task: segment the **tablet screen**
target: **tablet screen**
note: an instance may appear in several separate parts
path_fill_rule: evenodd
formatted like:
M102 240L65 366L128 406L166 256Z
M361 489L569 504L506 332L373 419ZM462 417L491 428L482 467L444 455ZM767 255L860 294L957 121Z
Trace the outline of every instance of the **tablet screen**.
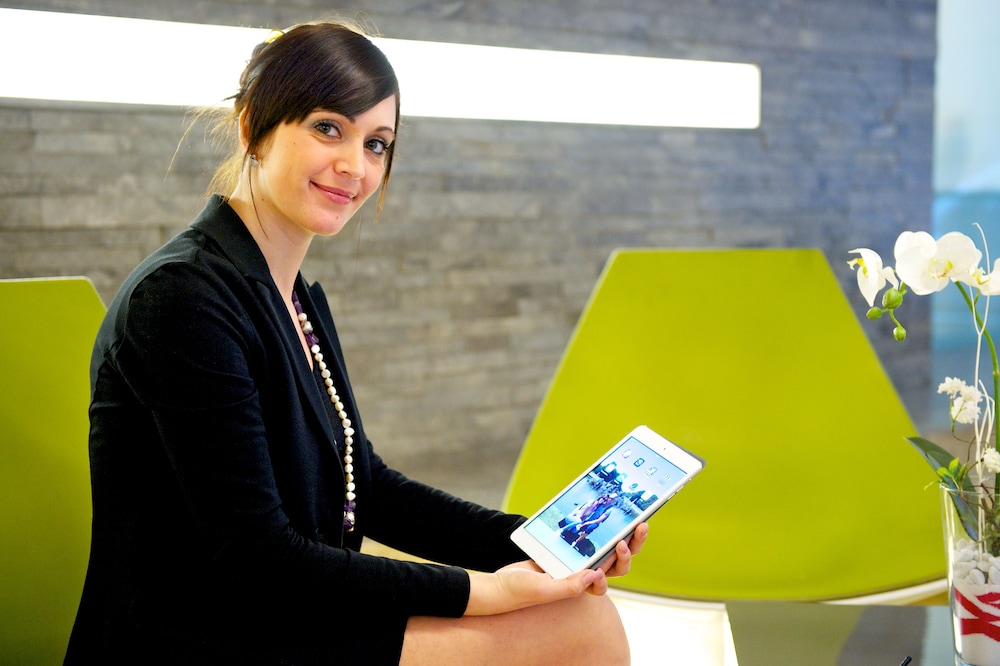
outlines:
M571 570L575 570L621 532L639 515L659 498L668 496L683 479L685 472L631 435L580 479L553 501L551 505L526 524L524 529Z

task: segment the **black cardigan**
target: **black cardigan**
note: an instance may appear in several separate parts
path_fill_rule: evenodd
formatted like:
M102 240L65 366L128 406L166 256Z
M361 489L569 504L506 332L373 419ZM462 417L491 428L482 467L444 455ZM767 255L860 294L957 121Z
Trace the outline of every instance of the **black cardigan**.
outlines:
M479 507L413 481L386 466L368 441L354 400L330 310L322 289L298 278L296 289L315 330L355 429L356 531L343 532L344 473L336 442L343 438L339 421L332 425L294 327L255 240L223 198L215 196L189 228L141 263L120 288L99 331L91 364L92 391L90 447L94 516L90 564L66 663L397 664L407 617L414 615L461 616L469 599L469 574L458 568L404 562L358 554L363 536L426 558L478 570L492 570L524 557L507 538L522 518Z

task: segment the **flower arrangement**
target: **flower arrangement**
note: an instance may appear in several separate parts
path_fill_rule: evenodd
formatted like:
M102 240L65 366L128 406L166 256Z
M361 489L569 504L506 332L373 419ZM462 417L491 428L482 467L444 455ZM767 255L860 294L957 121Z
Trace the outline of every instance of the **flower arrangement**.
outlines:
M1000 260L988 274L980 265L983 255L968 236L953 231L936 240L926 232L902 232L894 245L895 269L885 266L877 253L865 247L850 251L860 256L847 262L856 271L859 288L870 307L866 316L873 320L888 315L895 325L892 333L898 342L906 339L906 331L896 314L909 291L918 296L939 292L953 284L960 292L971 313L976 335L974 376L971 383L949 376L939 386L937 392L948 395L952 435L969 446L964 462L937 444L921 437L906 437L935 471L941 488L949 590L956 663L981 666L1000 664L1000 480L1000 433L996 428L996 400L1000 393L1000 372L996 348L986 327L991 296L1000 294ZM992 362L992 393L980 377L984 341ZM883 289L880 307L874 301Z
M876 320L888 314L895 325L893 335L898 342L906 339L906 331L896 314L907 294L925 295L941 291L954 283L970 310L977 337L974 377L971 383L949 376L938 386L938 392L949 396L951 431L955 437L968 443L968 453L964 462L933 442L920 437L907 438L934 469L942 486L965 493L952 494L963 527L972 541L984 543L989 554L1000 555L1000 502L998 496L1000 465L1000 433L995 429L996 398L1000 392L1000 371L995 345L986 327L990 297L1000 293L1000 259L988 274L980 265L983 254L968 235L956 232L947 233L936 241L929 233L904 231L894 245L895 269L885 266L879 254L867 248L851 250L860 256L847 262L856 271L859 288L870 307L866 317ZM984 340L992 361L992 393L979 377ZM878 307L874 300L886 286ZM977 507L968 498L979 497ZM961 437L958 425L965 434Z

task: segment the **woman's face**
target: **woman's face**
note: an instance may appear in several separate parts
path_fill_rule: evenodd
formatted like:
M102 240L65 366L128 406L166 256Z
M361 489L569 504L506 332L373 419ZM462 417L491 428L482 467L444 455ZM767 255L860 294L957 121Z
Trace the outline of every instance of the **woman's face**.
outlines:
M384 173L388 150L395 138L396 103L394 97L389 97L352 120L331 111L316 110L301 122L280 124L274 131L258 156L260 163L251 174L258 216L265 227L284 225L286 233L332 235L338 233L351 217L378 188Z

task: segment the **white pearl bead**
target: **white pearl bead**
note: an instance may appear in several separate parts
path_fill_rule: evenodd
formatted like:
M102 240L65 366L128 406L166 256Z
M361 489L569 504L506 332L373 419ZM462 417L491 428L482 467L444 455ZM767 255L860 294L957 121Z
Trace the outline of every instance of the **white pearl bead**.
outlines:
M348 502L354 502L356 498L353 470L353 436L355 432L342 402L333 384L332 377L318 343L310 346L311 353L327 388L327 392L334 406L341 421L344 433L344 447L345 497ZM303 334L310 335L314 329L307 316L303 311L297 314ZM350 525L346 531L353 531L355 519L354 513L350 511L345 511L345 519Z

